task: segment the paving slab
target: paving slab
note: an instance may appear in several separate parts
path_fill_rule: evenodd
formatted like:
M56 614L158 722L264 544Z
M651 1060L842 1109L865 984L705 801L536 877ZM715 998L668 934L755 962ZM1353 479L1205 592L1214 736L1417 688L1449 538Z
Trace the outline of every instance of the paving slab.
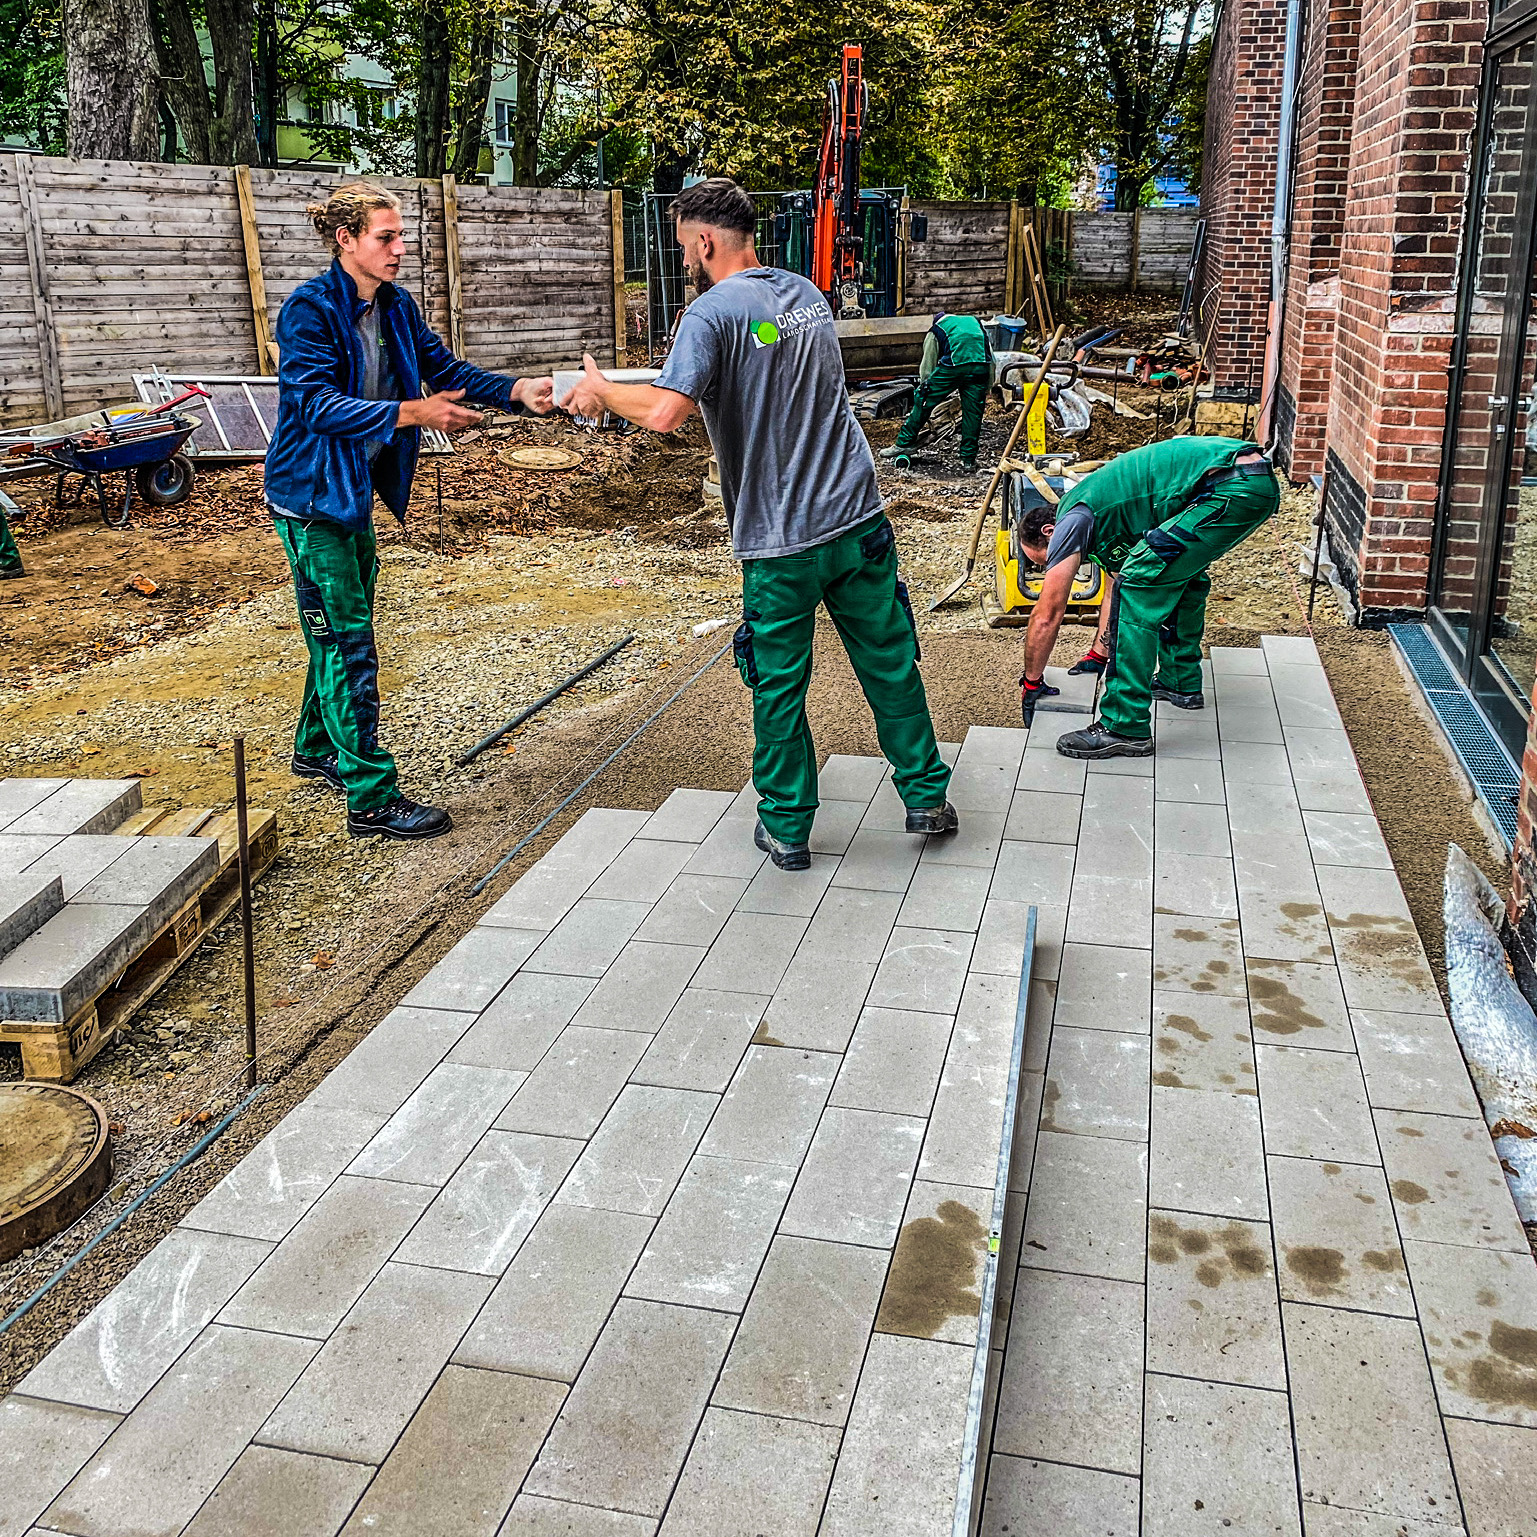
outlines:
M71 782L66 778L44 777L9 777L0 779L0 831L4 830L19 817Z
M690 987L682 994L658 1033L649 1041L645 1054L632 1076L633 1081L659 1086L722 1093L727 1089L770 1003L769 997Z
M0 1529L10 1537L20 1537L121 1423L120 1415L13 1394L0 1404L0 1464L6 1468L6 1478L0 1482ZM0 781L0 795L6 786L17 781Z
M62 908L64 904L62 881L57 875L35 874L0 875L0 956L4 956Z
M735 797L729 792L681 788L671 792L665 801L642 825L640 832L646 839L671 840L697 844L703 841L727 812Z
M335 1537L373 1475L371 1467L267 1447L247 1446L185 1530L185 1537L223 1537L238 1532L243 1537Z
M447 1061L468 1065L527 1071L535 1069L596 986L592 978L533 973L516 975L478 1016L447 1053Z
M219 844L216 838L139 836L119 840L127 845L126 850L75 891L65 893L72 902L146 907L152 926L159 928L168 922L212 880L219 869ZM51 856L46 856L34 869L46 866ZM67 839L65 847L77 840Z
M404 996L403 1006L475 1013L486 1008L545 939L543 931L480 926L467 935Z
M128 817L142 808L142 789L140 780L109 780L71 779L59 784L50 792L4 823L5 832L15 835L90 835L110 833Z
M716 1095L633 1084L626 1087L568 1176L558 1198L565 1203L648 1216L660 1216L720 1101Z
M0 959L0 1018L27 1022L65 1024L104 990L153 937L156 930L147 907L130 905L68 904Z

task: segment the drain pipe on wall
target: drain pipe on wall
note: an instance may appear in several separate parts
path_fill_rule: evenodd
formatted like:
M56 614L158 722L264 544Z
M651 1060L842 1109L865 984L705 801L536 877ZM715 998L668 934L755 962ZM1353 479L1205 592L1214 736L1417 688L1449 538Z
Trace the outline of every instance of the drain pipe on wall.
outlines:
M1295 111L1302 28L1302 0L1288 0L1281 89L1276 172L1271 229L1271 295L1267 315L1267 329L1261 388L1261 408L1256 437L1260 443L1271 446L1275 393L1278 385L1281 337L1287 280L1296 115Z

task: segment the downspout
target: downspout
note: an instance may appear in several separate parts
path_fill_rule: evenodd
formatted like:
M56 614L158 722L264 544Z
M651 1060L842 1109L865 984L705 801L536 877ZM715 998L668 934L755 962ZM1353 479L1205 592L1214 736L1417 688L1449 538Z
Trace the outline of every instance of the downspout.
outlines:
M1302 0L1288 0L1278 135L1277 160L1271 236L1271 298L1268 306L1266 343L1262 379L1258 440L1271 447L1274 399L1279 379L1280 349L1288 266L1295 127L1295 107L1302 27Z

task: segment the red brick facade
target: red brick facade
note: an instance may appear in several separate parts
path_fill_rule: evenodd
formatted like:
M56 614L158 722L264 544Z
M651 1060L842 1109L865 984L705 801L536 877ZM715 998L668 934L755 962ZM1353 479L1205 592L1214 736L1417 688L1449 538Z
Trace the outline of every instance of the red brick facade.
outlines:
M1279 458L1296 481L1327 471L1331 546L1366 615L1424 609L1444 426L1459 239L1485 22L1484 0L1360 0L1313 11L1300 79L1289 273L1275 416ZM1269 274L1269 208L1260 189L1273 187L1278 128L1257 106L1252 81L1278 92L1285 8L1271 0L1241 0L1224 8L1214 51L1203 204L1208 220L1207 285L1222 285L1213 350L1218 384L1258 382L1264 354Z

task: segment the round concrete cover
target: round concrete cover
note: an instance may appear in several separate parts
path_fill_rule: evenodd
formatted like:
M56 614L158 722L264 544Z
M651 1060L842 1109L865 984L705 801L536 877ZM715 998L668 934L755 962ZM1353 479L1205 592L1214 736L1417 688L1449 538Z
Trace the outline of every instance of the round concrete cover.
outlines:
M62 1230L104 1191L111 1174L110 1141L105 1113L95 1101L76 1090L56 1085L22 1082L0 1083L0 1263Z
M505 451L500 457L503 463L513 467L540 470L561 470L573 468L582 463L582 456L571 450L553 447L525 447Z

